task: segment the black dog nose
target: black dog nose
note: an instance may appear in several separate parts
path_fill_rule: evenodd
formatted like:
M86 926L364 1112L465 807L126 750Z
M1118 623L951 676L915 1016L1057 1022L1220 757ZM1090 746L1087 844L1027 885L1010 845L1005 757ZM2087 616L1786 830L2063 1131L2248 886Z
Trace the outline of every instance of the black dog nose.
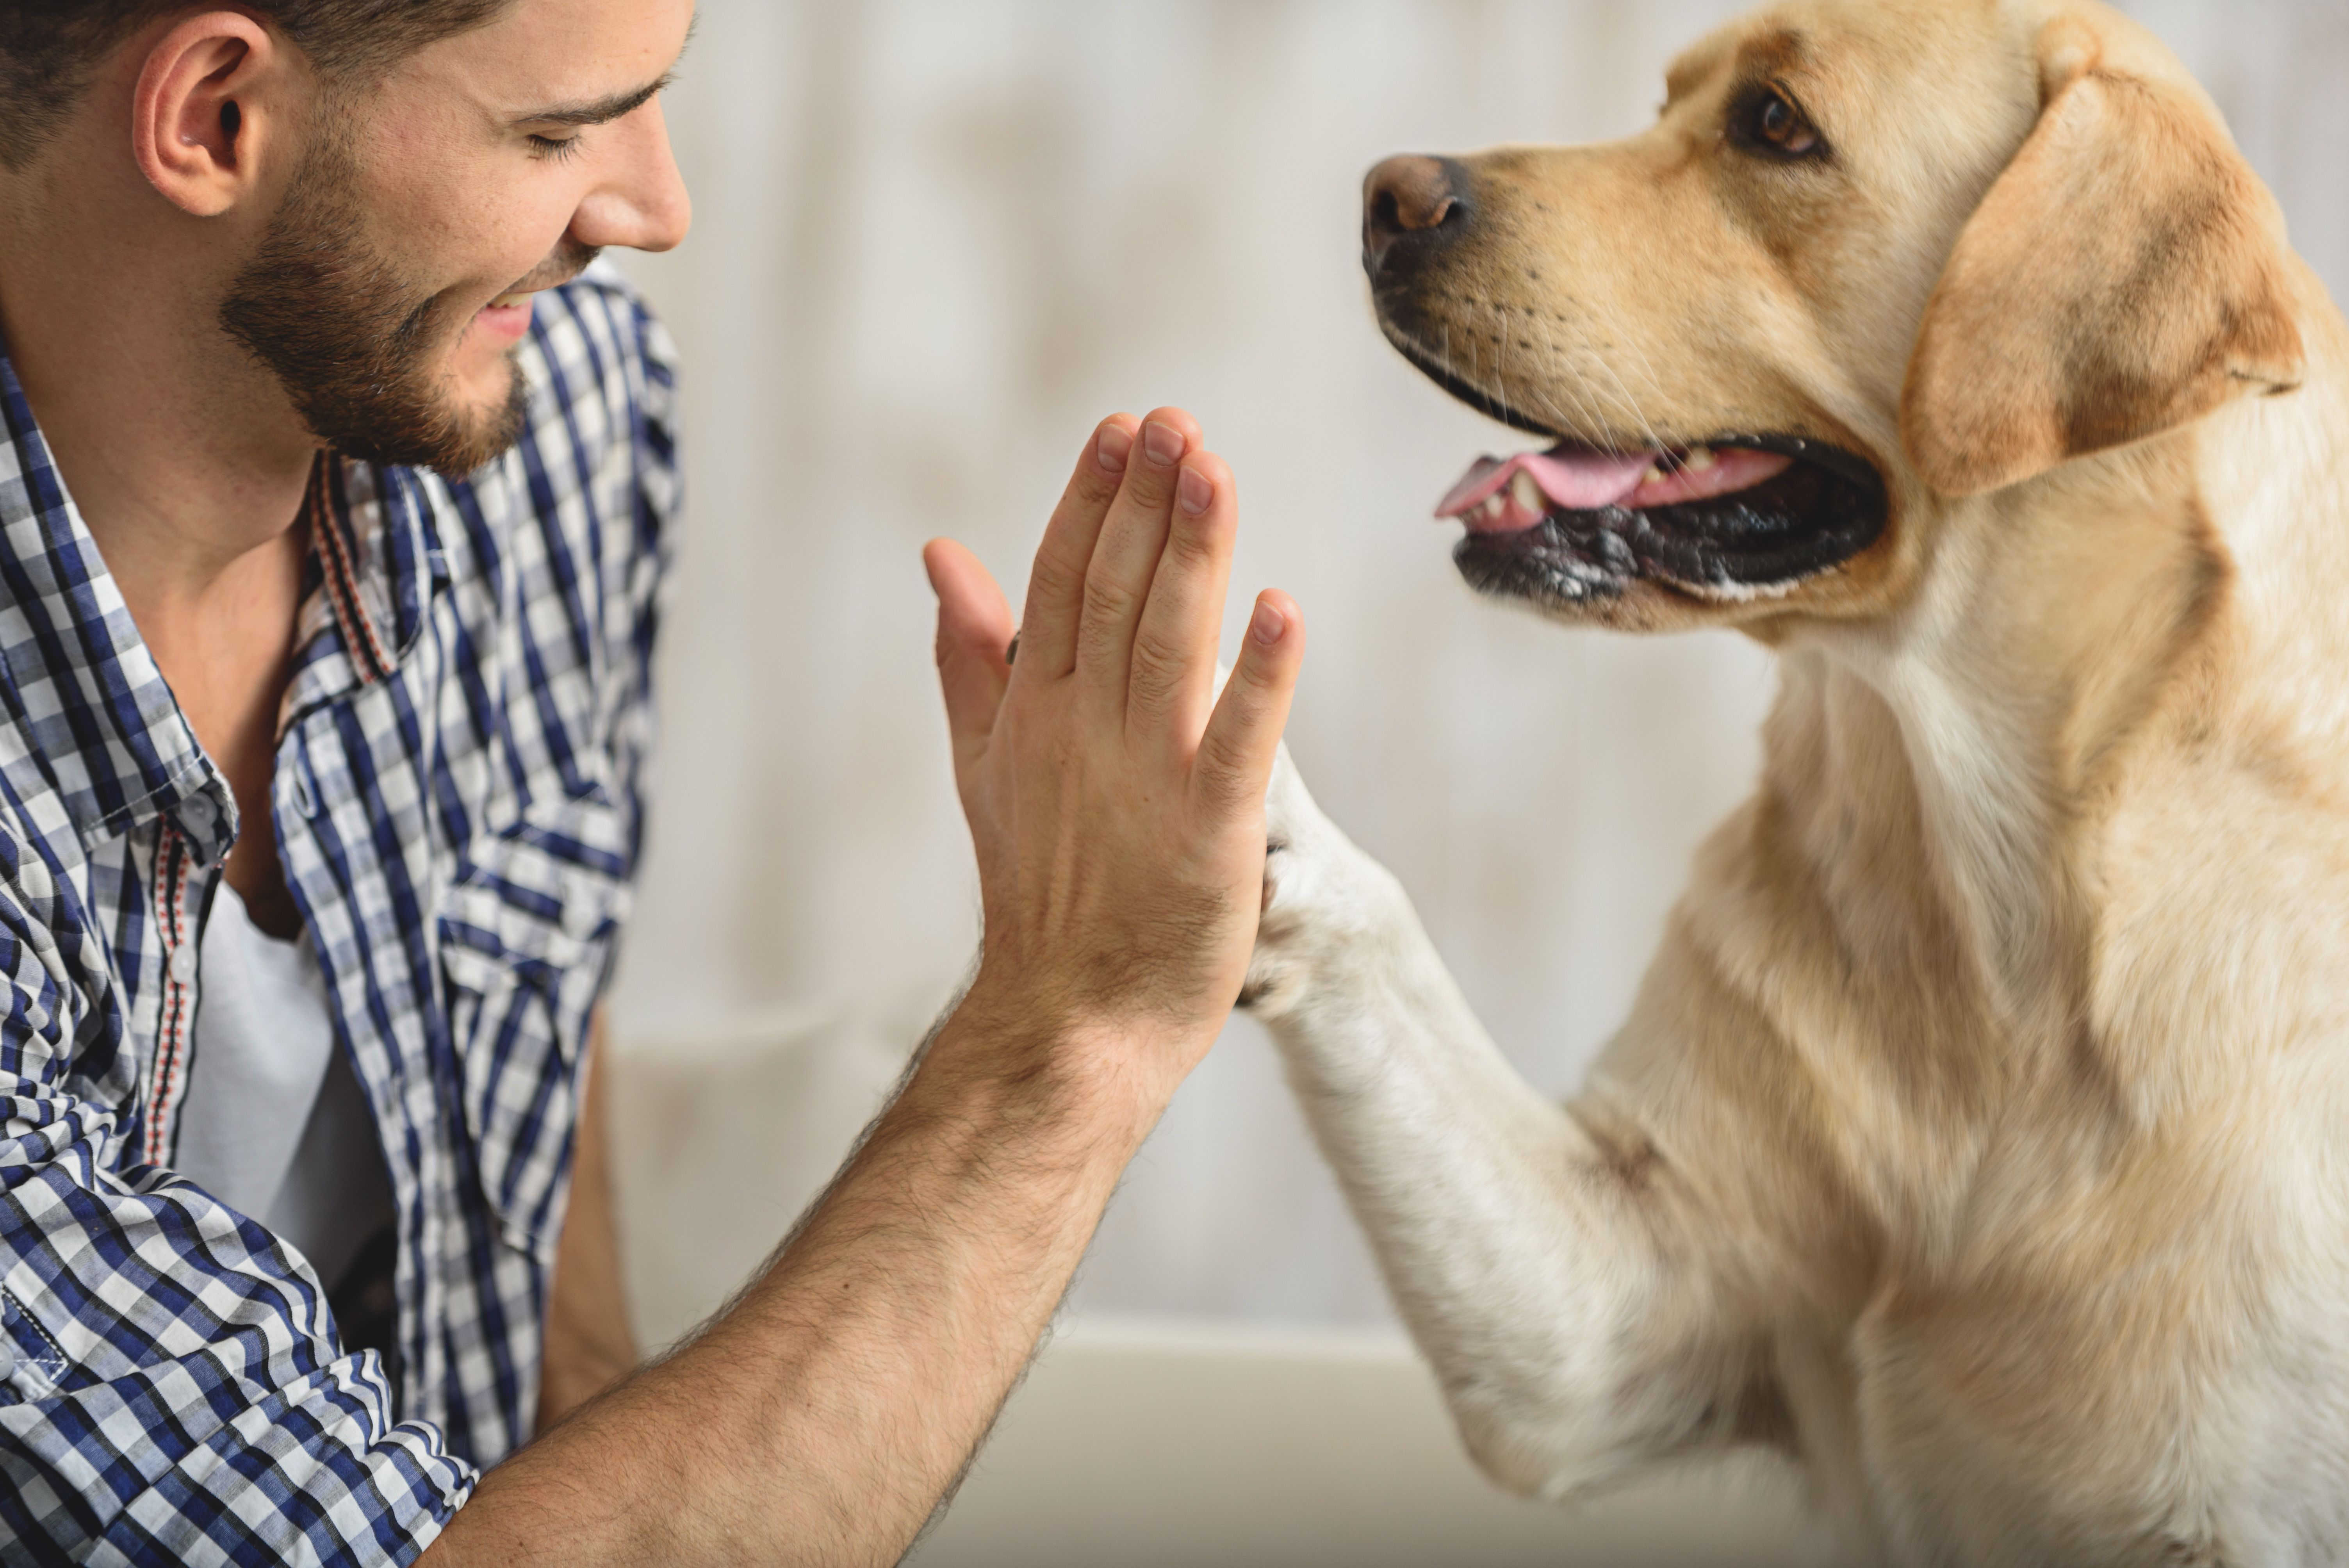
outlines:
M1472 215L1465 169L1451 160L1415 155L1389 157L1371 170L1364 186L1363 263L1374 280L1398 246L1415 252L1451 240L1465 229Z

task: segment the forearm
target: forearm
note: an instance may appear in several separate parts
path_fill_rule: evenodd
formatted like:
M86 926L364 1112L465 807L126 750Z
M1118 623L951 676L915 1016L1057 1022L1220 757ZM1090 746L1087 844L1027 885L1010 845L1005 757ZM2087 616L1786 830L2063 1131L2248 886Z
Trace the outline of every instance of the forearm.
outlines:
M988 967L912 1080L803 1228L731 1310L684 1351L597 1398L488 1477L426 1558L439 1568L469 1562L886 1563L901 1555L984 1433L1064 1289L1120 1174L1179 1082L1210 1046L1243 985L1264 878L1264 794L1303 647L1297 610L1283 595L1260 595L1232 676L1216 695L1215 655L1237 513L1229 474L1180 411L1112 418L1090 441L1040 549L1014 672L1009 605L968 551L935 541L925 558L940 596L938 655L959 788L978 854Z
M1173 1088L1104 1072L1068 1042L1019 1037L1019 1021L989 1022L968 1006L941 1033L922 1067L800 1233L734 1307L682 1352L623 1384L491 1474L425 1560L435 1568L479 1561L894 1563L968 1459L1044 1328L1121 1173Z
M536 1432L546 1432L573 1409L634 1371L638 1353L626 1316L613 1206L606 1129L606 1029L600 1007L591 1024L589 1058L585 1069L570 1199L559 1244L547 1315Z
M1485 1034L1398 883L1321 814L1286 763L1271 790L1269 894L1249 979L1255 1005L1278 1046L1309 1120L1372 1246L1399 1307L1443 1384L1469 1448L1505 1485L1549 1495L1606 1477L1633 1455L1659 1452L1712 1431L1713 1412L1736 1408L1740 1357L1711 1327L1715 1301L1679 1285L1687 1247L1683 1181L1629 1126L1573 1116L1529 1085Z

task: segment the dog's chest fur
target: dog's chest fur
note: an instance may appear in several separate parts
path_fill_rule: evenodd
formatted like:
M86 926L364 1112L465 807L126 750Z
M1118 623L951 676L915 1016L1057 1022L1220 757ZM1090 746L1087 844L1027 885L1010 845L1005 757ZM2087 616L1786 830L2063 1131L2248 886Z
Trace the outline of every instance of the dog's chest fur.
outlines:
M2217 1541L2260 1560L2322 1560L2349 1547L2349 845L2337 797L2263 696L2227 671L2288 672L2238 657L2258 588L2207 541L2055 618L2073 647L1982 653L1982 600L2013 603L2013 588L1920 606L1915 621L1868 645L1788 651L1764 796L1711 852L1688 904L1723 971L1758 976L1786 964L1840 974L1843 984L1760 1001L1795 1063L1817 1078L1819 1189L1850 1195L1867 1217L1858 1261L1847 1232L1804 1235L1809 1279L1847 1283L1807 1349L1782 1346L1780 1377L1829 1491L1859 1490L1898 1555L1963 1546L1961 1561L2097 1560L2123 1542L2174 1541L2179 1563ZM2127 666L2130 635L2173 648L2185 621L2199 626L2182 657L2100 686L2064 674ZM2011 571L2015 542L1989 517L1982 531ZM1781 872L1802 867L1794 919ZM1971 635L1941 639L1937 616Z

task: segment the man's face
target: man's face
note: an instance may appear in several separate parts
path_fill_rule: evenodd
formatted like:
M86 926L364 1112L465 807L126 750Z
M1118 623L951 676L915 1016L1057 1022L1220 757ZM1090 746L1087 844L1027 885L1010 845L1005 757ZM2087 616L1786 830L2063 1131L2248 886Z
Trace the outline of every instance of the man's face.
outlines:
M262 243L222 300L222 325L277 376L315 435L352 457L467 473L506 449L520 427L522 391L512 356L529 328L532 294L568 280L605 244L662 251L681 241L690 214L653 91L681 52L692 15L691 0L519 0L494 24L443 40L399 61L378 88L326 96L316 133Z

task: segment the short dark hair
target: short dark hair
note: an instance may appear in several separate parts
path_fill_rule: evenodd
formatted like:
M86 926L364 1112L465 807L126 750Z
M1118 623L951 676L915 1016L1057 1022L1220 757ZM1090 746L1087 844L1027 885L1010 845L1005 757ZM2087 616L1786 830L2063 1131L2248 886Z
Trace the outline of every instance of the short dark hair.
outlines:
M190 0L0 0L0 163L20 167L59 129L104 57L139 29L176 11L196 9ZM301 50L324 78L361 82L414 49L494 20L513 0L243 0L247 7Z

